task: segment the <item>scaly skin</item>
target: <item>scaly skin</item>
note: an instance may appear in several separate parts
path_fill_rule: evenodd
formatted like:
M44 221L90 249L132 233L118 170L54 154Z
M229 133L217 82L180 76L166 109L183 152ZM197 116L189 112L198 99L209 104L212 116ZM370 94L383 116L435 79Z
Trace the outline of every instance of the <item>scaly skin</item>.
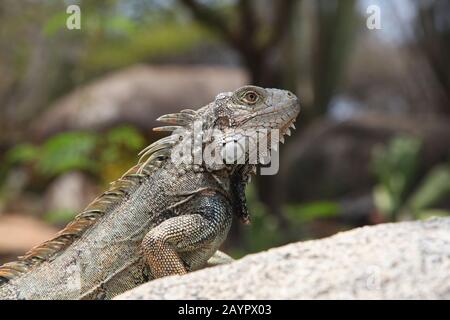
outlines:
M174 163L169 154L183 143L177 136L173 135L162 139L145 149L141 163L112 185L110 190L97 199L70 224L54 238L31 250L17 261L0 267L0 299L109 299L123 292L152 279L175 274L182 274L204 267L225 239L231 224L233 214L248 222L244 191L250 175L254 170L254 165L248 163L249 152L245 153L246 163L214 165L203 162L196 164ZM184 135L195 133L194 122L201 121L201 131L204 135L201 141L202 152L213 140L210 135L204 133L219 129L226 134L219 145L223 150L226 141L234 141L235 130L280 129L282 135L288 132L299 112L297 97L286 91L247 86L230 93L219 94L213 102L197 111L186 110L176 114L163 116L159 119L175 126L156 129L162 131L182 131Z

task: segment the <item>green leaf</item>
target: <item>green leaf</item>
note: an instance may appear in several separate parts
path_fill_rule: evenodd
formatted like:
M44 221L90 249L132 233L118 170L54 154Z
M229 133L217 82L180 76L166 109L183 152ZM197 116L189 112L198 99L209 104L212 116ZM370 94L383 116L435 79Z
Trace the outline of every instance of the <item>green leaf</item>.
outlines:
M64 11L59 13L52 15L46 24L45 24L43 28L43 32L46 36L50 37L56 34L59 30L63 30L66 26L66 22L68 17L68 14Z
M274 216L269 214L266 206L257 199L256 191L252 183L246 188L246 196L247 196L249 212L251 212L251 228L244 228L244 240L243 247L250 252L257 252L272 247L276 246L281 244L282 236L279 229L279 226ZM239 256L238 252L234 253Z
M327 218L334 217L338 215L340 211L340 206L337 202L323 201L317 202L312 202L300 205L292 206L288 206L286 209L287 214L292 218L305 222L311 221L315 219L322 218Z
M395 209L394 201L391 197L391 195L383 185L376 185L373 191L374 202L377 209L382 213L388 215L392 215Z
M429 208L447 197L450 197L450 167L447 165L441 165L435 167L424 179L424 180L414 193L410 198L408 206L410 209L416 212Z
M396 215L405 202L408 193L416 176L421 145L421 141L413 137L400 136L393 139L385 146L378 146L373 150L372 165L373 170L378 181L378 186L379 190L374 192L376 196L378 192L379 199L374 202L381 205L380 210L392 215L394 219ZM383 192L386 194L379 194Z
M84 132L70 132L60 134L51 138L42 146L40 158L38 162L37 169L40 174L51 177L71 170L82 170L93 171L96 167L96 162L93 158L93 153L97 144L98 139L96 135Z
M44 214L43 219L47 222L53 224L65 224L71 221L76 216L77 212L73 210L69 209L58 209L56 210L52 210Z
M28 163L34 161L38 158L39 152L39 148L31 144L25 143L27 144L21 144L9 150L6 156L6 161L11 164L19 164Z
M111 31L124 33L125 34L130 34L135 31L137 26L136 25L133 20L130 19L123 16L115 16L110 18L108 18L105 22L107 30L108 29Z
M417 213L418 219L425 220L435 217L446 217L450 216L450 211L444 210L423 210L425 211L421 211L418 215Z
M203 27L194 23L177 23L170 22L158 25L142 26L138 29L131 31L125 39L119 36L115 37L108 37L101 41L93 41L87 51L83 65L87 72L95 73L104 70L109 70L126 66L139 61L143 62L188 50L202 43L215 41L215 38Z
M129 149L134 151L140 149L144 146L145 142L144 138L134 127L128 126L121 126L115 128L111 130L107 133L107 139L108 143L114 146L124 146Z

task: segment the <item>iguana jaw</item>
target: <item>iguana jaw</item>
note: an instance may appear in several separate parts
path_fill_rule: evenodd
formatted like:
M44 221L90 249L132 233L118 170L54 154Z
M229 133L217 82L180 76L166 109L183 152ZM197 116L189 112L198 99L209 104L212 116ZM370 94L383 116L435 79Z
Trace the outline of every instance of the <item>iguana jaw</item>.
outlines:
M295 130L296 128L294 124L296 121L296 117L294 117L280 129L281 136L280 137L280 142L284 143L284 137L285 135L290 136L291 134L291 129Z

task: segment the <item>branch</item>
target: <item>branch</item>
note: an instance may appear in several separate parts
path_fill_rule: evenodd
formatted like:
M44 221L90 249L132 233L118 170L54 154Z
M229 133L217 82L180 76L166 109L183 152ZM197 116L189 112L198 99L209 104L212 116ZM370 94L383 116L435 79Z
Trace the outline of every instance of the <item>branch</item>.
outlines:
M240 0L238 3L239 12L240 16L240 25L241 29L240 36L241 39L246 39L247 43L249 42L252 47L254 44L255 38L257 27L258 29L256 15L252 6L252 0Z
M286 31L289 26L294 9L295 5L299 0L278 0L275 5L274 26L270 35L266 43L263 44L261 49L264 50L276 46L278 42L282 39L283 35Z
M225 17L218 13L217 11L213 10L207 6L197 2L196 0L180 0L180 2L190 9L195 18L203 24L209 27L219 34L234 45L235 45L239 42L239 38L231 29L229 25L226 21Z

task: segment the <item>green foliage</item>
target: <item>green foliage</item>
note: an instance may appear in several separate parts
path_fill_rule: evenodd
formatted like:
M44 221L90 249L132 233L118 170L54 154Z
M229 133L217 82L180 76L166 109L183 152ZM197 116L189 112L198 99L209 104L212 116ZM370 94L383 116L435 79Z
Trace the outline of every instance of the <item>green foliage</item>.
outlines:
M407 191L416 175L418 160L421 144L417 139L408 137L396 137L386 146L380 146L374 149L372 163L374 172L379 182L378 186L375 189L375 199L377 204L382 212L387 214L395 220L397 214L403 203Z
M43 33L48 37L51 37L55 35L58 31L63 30L66 28L66 23L68 15L65 11L61 11L57 13L56 13L50 17L46 23L44 25L42 29Z
M450 215L450 213L448 210L432 209L427 209L422 211L420 211L417 215L416 213L416 218L419 219L424 220L437 217L446 217Z
M31 144L25 143L20 145L19 145L9 151L6 157L7 161L7 163L11 165L29 162L33 161L38 158L39 152L39 148Z
M121 126L112 129L104 134L100 134L91 132L68 132L59 134L50 138L43 144L39 146L28 144L24 144L16 146L7 153L6 158L9 166L16 165L21 165L30 166L39 175L46 178L51 178L72 170L79 170L87 172L95 176L101 175L103 167L116 162L120 162L121 153L134 152L142 148L145 143L144 137L135 129L129 126Z
M137 61L147 61L187 50L205 41L212 39L212 36L204 29L195 23L183 24L172 22L167 22L163 25L154 25L137 28L127 28L127 33L108 38L102 41L93 41L89 46L83 62L84 68L89 72L93 72L126 66Z
M122 151L133 150L138 150L142 148L145 144L145 140L142 135L138 132L133 127L127 126L122 126L113 129L108 132L105 137L105 142L102 149L100 153L100 158L102 163L111 163L116 161L120 161Z
M78 170L94 172L96 168L96 163L91 157L98 143L98 138L94 133L80 132L70 132L66 133L62 133L49 139L41 146L40 155L37 162L37 167L38 173L44 176L52 177L73 170Z
M111 129L106 135L106 140L109 145L114 146L122 146L131 150L136 150L142 148L145 143L145 139L143 137L134 127L128 126L122 126Z
M329 201L319 201L317 202L312 202L304 204L287 206L286 211L289 218L297 223L303 223L310 222L316 219L325 218L330 218L338 216L340 212L340 207L338 203Z
M115 16L109 17L105 24L106 26L107 31L111 32L112 33L120 34L126 36L131 35L137 30L138 26L133 20L124 16L117 15Z
M245 252L256 252L282 244L283 237L278 224L274 216L270 215L264 204L257 199L256 191L253 184L251 184L247 187L246 194L248 202L248 207L251 214L251 227L244 226L244 242L241 247L245 249ZM233 251L233 256L237 257L242 255L244 252Z
M421 143L416 139L408 137L396 137L387 146L375 148L373 156L373 166L378 182L374 189L374 202L380 212L385 214L393 220L397 220L400 214L403 218L411 217L420 219L429 217L432 215L448 215L450 213L433 208L442 200L450 196L450 165L446 164L437 166L427 173L416 189L412 190L412 184L417 177Z
M412 195L408 201L407 206L418 218L423 218L428 216L433 213L436 215L443 215L445 211L430 210L428 209L450 196L450 165L438 165L429 172L425 177L422 182Z
M150 10L142 19L137 19L119 10L115 10L116 6L112 5L106 8L101 6L84 6L81 22L83 32L75 34L80 47L83 47L83 55L81 55L78 68L88 77L107 71L123 67L138 62L146 62L188 50L206 41L214 41L213 34L197 23L178 17L174 14L157 8ZM65 12L58 12L53 15L43 27L43 33L50 38L57 36L62 37L73 37L72 34L67 33L65 23L67 16Z
M309 223L317 219L323 218L325 219L335 217L340 213L340 207L338 203L329 201L324 201L312 202L300 205L289 205L284 208L286 217L290 224L287 230L282 230L276 217L270 213L268 209L257 197L254 185L250 184L247 188L246 194L248 203L248 208L251 215L251 227L244 227L244 242L240 246L240 250L236 249L231 253L235 257L239 257L245 253L252 252L257 252L295 240L300 240L305 235L301 230Z
M95 6L88 6L84 5L82 8L81 19L81 29L86 33L98 33L100 31L104 31L111 34L122 34L126 35L129 34L136 29L137 25L132 19L121 14L117 14L113 9L115 5L111 4L111 6L107 9ZM64 7L61 7L60 10L56 11L47 19L46 23L42 25L42 30L43 34L50 38L57 36L67 31L66 23L68 16ZM89 37L89 34L84 35Z
M18 81L24 76L36 45L40 41L30 41L29 37L16 36L30 33L26 31L11 31L11 26L22 25L27 29L31 28L41 35L45 46L43 64L51 58L51 67L47 76L46 87L49 100L53 100L69 92L76 87L106 73L138 63L156 63L176 59L185 53L206 43L216 42L219 38L207 28L189 18L177 3L170 3L158 1L135 1L131 4L127 1L83 1L81 8L81 30L68 30L66 24L67 16L66 5L57 1L37 1L27 17L9 18L7 29L12 36L4 41L5 46L12 41L20 41L22 45L10 47L14 50L5 51L11 58L6 59L0 55L10 66L14 66L14 78ZM10 8L11 12L18 12L18 9ZM2 21L0 25L5 27L6 23Z
M76 211L68 209L59 209L57 210L53 210L46 213L45 213L43 217L44 221L49 222L47 223L58 225L62 225L67 223L73 219L77 213Z

